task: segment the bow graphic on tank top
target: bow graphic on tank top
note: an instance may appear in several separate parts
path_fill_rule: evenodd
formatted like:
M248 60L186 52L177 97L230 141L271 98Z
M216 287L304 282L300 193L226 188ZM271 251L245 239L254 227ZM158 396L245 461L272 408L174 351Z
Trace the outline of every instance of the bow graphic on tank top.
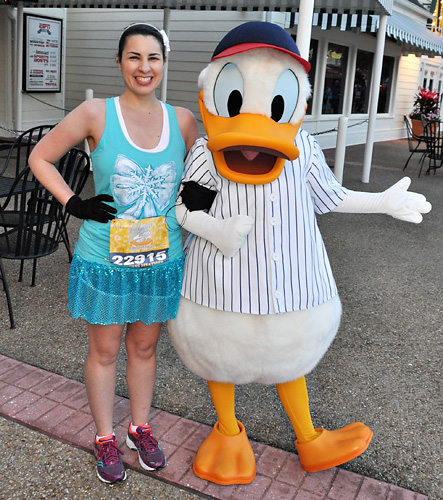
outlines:
M134 219L154 217L168 206L172 195L176 186L176 167L174 162L165 163L156 168L149 165L145 168L140 167L137 163L123 155L118 155L114 167L114 173L111 177L111 190L117 204L122 207L127 207L124 212L118 215L118 218L129 219Z

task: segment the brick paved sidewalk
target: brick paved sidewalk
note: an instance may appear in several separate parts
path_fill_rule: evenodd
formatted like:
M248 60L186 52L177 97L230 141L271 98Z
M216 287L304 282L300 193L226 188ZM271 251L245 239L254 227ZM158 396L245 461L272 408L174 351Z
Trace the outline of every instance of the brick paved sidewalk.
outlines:
M426 500L427 496L337 468L309 475L301 468L297 455L251 441L257 460L257 476L251 485L221 486L196 478L192 470L193 458L202 441L210 432L209 426L185 419L157 409L152 409L150 423L168 458L168 466L160 472L148 473L139 467L137 454L126 449L123 458L128 467L142 473L209 498L224 500L386 500ZM0 415L67 443L92 453L92 439L95 429L87 401L85 386L80 383L4 356L0 354ZM130 410L128 399L117 396L115 400L115 430L119 444L124 442L129 421Z

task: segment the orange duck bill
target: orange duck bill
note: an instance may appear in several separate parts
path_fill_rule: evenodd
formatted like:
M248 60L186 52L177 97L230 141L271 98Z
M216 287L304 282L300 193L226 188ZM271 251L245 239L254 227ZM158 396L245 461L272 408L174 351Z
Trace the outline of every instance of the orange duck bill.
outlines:
M199 101L201 114L204 126L208 136L208 149L212 152L215 165L220 175L234 182L248 184L265 184L274 181L281 173L287 160L295 160L300 154L294 143L302 120L296 125L285 123L278 123L264 115L242 113L229 118L212 115L206 108L203 101L203 91L201 91Z

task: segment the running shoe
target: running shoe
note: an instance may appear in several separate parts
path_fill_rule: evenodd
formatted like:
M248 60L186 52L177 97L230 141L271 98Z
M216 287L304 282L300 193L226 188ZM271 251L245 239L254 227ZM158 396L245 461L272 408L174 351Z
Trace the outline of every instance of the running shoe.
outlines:
M164 454L156 439L153 438L151 429L149 425L145 426L138 426L135 432L131 432L130 426L129 428L126 443L131 450L138 450L139 462L143 469L150 471L162 469L166 464L166 459Z
M121 482L126 479L126 472L119 454L124 454L117 445L116 437L112 435L112 438L98 441L96 438L94 444L94 455L97 461L97 476L103 482L112 484Z

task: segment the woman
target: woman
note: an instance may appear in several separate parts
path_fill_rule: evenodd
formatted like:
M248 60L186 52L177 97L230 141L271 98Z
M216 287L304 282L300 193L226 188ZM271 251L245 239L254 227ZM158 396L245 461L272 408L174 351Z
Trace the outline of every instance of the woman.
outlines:
M165 466L166 460L147 423L155 381L156 365L156 347L162 322L175 317L180 294L183 259L181 233L175 217L174 205L186 154L198 136L197 124L190 110L168 105L158 100L155 93L162 79L168 45L167 36L152 25L137 23L126 28L121 35L116 60L125 84L125 91L117 98L87 100L68 115L37 144L29 160L30 166L36 176L73 215L85 220L82 225L70 270L68 307L74 318L83 317L88 323L89 351L85 367L85 380L88 398L97 431L94 446L99 480L114 484L127 478L113 430L113 410L116 374L116 361L126 323L127 378L132 420L129 427L126 443L133 450L137 449L141 466L147 470L156 470ZM91 152L96 196L86 201L73 194L53 165L65 152L87 138Z

